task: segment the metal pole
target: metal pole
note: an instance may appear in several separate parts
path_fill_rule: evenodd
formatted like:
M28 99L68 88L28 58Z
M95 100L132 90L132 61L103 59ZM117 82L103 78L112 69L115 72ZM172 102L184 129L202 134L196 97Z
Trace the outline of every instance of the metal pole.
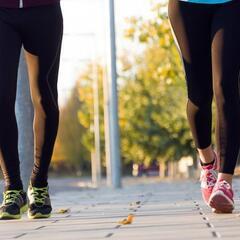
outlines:
M94 140L95 144L93 158L94 156L94 161L92 161L92 179L93 183L96 187L100 185L101 177L101 161L100 142L100 133L99 114L99 93L98 74L98 68L95 57L93 57L92 65L93 69L93 85L94 105Z
M24 57L23 50L21 53L19 69L18 76L17 90L16 105L16 115L18 124L19 134L19 141L18 148L19 152L21 173L25 189L28 185L31 172L33 166L34 152L34 141L32 123L33 125L33 108L30 94L28 76L26 63Z
M118 112L118 106L117 83L116 55L116 49L115 26L114 1L115 0L108 0L109 20L109 38L110 44L109 53L108 76L105 80L104 85L105 109L105 126L106 148L107 175L107 181L108 185L114 188L121 188L121 169L120 150L119 135Z

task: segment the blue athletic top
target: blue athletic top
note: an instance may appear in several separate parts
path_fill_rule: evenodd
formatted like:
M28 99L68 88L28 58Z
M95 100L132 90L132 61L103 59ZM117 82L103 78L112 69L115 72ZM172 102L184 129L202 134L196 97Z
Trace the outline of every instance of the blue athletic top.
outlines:
M233 0L179 0L181 1L193 3L208 4L217 4L224 3L232 1Z

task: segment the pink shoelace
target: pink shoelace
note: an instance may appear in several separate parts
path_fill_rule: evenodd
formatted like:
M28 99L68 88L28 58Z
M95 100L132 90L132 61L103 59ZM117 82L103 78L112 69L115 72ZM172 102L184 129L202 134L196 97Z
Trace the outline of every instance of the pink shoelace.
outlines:
M215 186L217 179L217 175L216 171L212 168L213 169L205 169L201 171L201 175L200 180L204 185L205 188L210 188Z
M224 180L221 180L216 183L216 188L222 188L226 189L231 190L231 186L228 182Z

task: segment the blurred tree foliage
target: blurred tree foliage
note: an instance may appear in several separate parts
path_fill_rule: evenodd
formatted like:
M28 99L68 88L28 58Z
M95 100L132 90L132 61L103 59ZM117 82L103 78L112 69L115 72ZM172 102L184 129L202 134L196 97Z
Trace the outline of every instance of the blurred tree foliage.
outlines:
M94 98L93 87L94 78L97 78L98 83L99 111L100 138L101 154L103 164L105 162L104 147L105 149L104 138L104 114L103 85L104 71L104 67L96 63L88 66L85 72L81 76L79 80L78 94L80 102L81 102L81 106L78 110L78 119L80 124L87 130L85 134L81 136L84 147L90 152L95 151L94 146L94 114L93 110L94 110L93 102Z
M78 93L79 89L79 83L77 82L76 86L72 89L71 95L65 106L62 107L60 117L60 123L57 140L55 146L53 157L53 162L52 166L56 171L62 170L72 172L89 171L90 167L90 154L88 150L87 150L81 137L87 134L88 130L83 126L79 122L78 115L78 111L82 104L80 102Z
M172 36L170 27L166 13L166 5L158 4L153 7L154 17L145 21L143 18L132 18L128 19L129 28L125 32L126 38L132 43L136 44L141 51L135 55L129 54L125 54L119 61L121 67L120 71L118 88L119 96L119 121L121 133L121 154L125 165L135 162L148 164L155 160L161 161L172 160L179 160L182 156L195 155L195 150L186 117L186 106L187 96L183 71L180 57ZM62 109L61 126L55 153L54 158L62 158L69 163L79 167L80 169L89 168L90 156L90 152L94 150L93 145L93 87L94 68L97 73L100 88L99 92L100 106L100 127L102 159L104 163L104 128L103 105L103 89L102 85L104 73L104 67L99 65L95 66L89 65L86 70L81 76L66 106Z
M137 55L132 62L125 57L122 63L123 74L122 79L123 85L120 90L120 122L122 139L121 144L123 157L128 161L150 163L153 159L162 160L177 160L184 156L194 154L193 144L186 118L186 90L183 70L180 57L171 34L171 31L167 16L164 10L166 6L158 3L153 10L156 15L153 19L147 21L140 18L132 18L128 19L130 27L126 30L125 34L128 39L136 43L144 46L143 52Z
M90 63L79 78L76 85L73 89L66 105L61 109L59 130L53 157L53 167L55 170L59 168L64 170L68 169L73 172L79 172L85 174L89 173L90 171L91 152L94 151L93 115L93 78L97 76L99 88L99 107L100 121L101 151L104 151L104 135L103 93L102 87L103 77L103 67L97 64L94 66ZM102 162L104 162L104 154L101 154L102 158Z

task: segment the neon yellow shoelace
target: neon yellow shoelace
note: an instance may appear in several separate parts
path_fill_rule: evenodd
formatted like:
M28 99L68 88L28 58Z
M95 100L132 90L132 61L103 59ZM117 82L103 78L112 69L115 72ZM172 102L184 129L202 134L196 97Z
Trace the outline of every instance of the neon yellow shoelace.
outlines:
M39 203L44 204L45 200L48 196L48 189L47 187L41 188L32 187L31 191L31 195L33 196L36 203Z
M19 196L21 191L17 190L9 190L3 193L4 202L3 200L4 204L9 204L14 203Z

